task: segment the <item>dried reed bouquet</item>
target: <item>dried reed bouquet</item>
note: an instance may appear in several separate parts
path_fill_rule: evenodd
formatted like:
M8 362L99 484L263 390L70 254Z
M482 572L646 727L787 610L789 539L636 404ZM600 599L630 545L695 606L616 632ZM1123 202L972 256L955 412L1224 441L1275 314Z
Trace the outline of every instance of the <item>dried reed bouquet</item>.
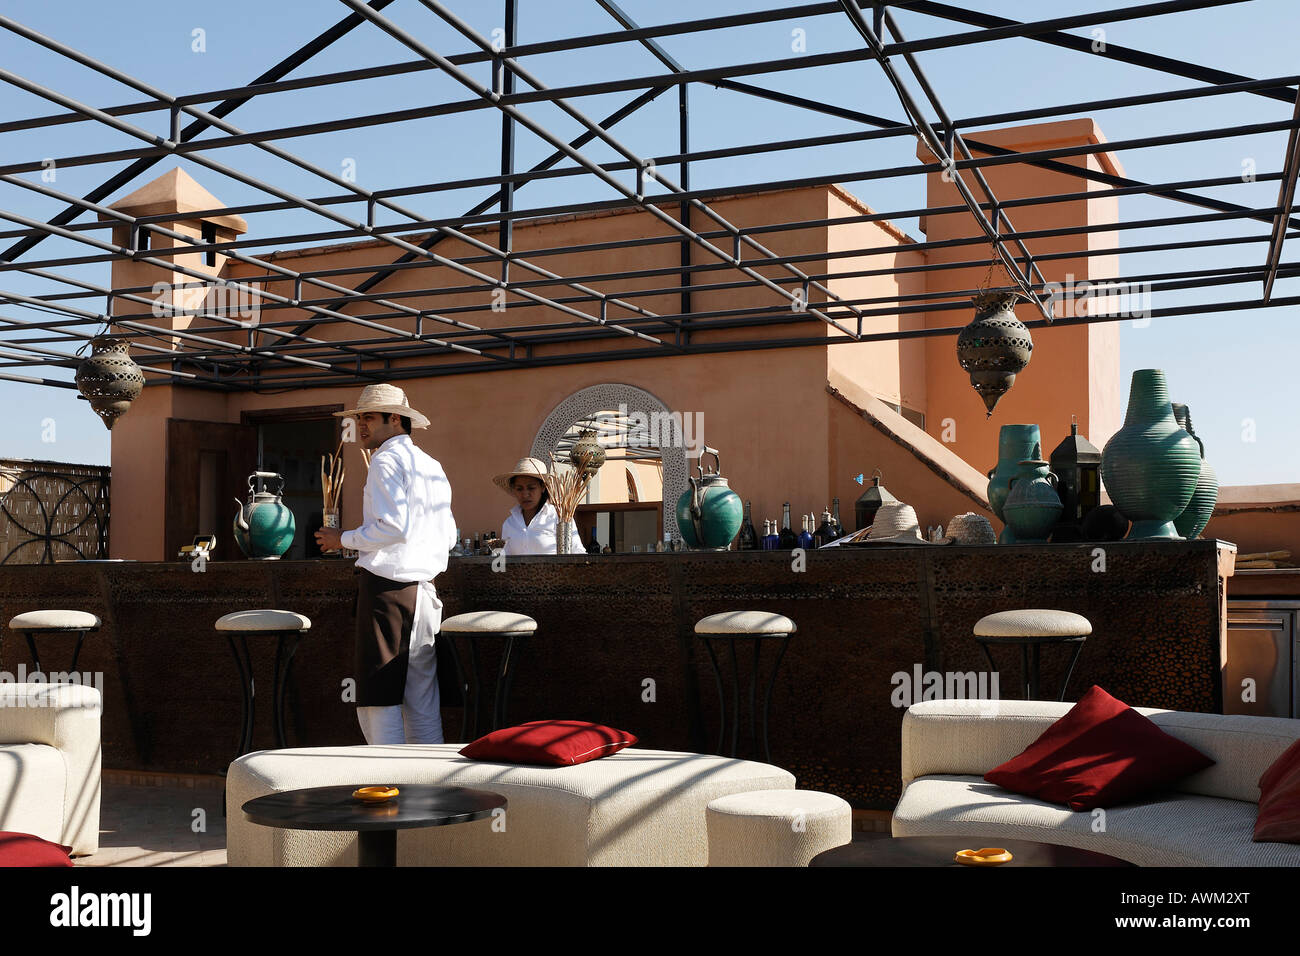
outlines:
M341 440L334 455L322 455L321 476L324 512L339 512L341 495L346 473L341 453L343 443Z
M561 524L573 520L580 501L585 495L594 473L588 471L593 461L593 456L589 453L579 453L572 470L559 471L555 456L551 452L551 500L557 511L558 519Z

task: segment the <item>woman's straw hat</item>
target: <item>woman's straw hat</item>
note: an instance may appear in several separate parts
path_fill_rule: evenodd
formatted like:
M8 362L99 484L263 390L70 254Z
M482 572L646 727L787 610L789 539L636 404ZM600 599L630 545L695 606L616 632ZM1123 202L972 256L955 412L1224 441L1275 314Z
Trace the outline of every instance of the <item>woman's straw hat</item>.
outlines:
M529 457L520 459L511 471L496 475L493 479L495 484L507 493L511 494L510 481L517 476L527 476L535 478L543 484L549 494L553 492L552 477L545 464L540 459Z
M349 417L368 412L394 414L410 418L412 428L427 428L430 421L422 414L409 407L406 395L400 387L383 383L367 385L363 390L356 408L334 413L334 417Z

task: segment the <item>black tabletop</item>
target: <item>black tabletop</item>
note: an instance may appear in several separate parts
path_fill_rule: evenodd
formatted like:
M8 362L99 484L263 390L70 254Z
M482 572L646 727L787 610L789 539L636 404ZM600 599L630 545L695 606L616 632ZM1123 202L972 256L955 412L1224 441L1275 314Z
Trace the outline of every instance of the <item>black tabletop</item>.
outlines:
M818 854L809 864L814 867L931 867L952 866L970 869L999 869L1007 867L1126 867L1135 865L1124 860L1101 853L1064 846L1005 838L937 837L882 837L859 840ZM1013 860L995 867L966 865L955 862L953 854L964 849L978 849L986 847L1001 847L1013 853Z
M503 795L488 791L458 787L415 784L397 784L400 793L396 798L381 804L367 804L352 797L357 788L370 783L294 790L267 795L246 802L242 808L248 821L261 825L288 829L362 832L436 826L462 823L487 817L496 809L506 807L507 801Z

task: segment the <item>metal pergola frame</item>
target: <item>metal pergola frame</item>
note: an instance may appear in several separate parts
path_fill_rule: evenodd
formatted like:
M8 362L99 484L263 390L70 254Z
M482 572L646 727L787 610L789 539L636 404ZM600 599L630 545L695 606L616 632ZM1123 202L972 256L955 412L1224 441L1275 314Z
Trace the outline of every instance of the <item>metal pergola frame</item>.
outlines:
M1054 316L1043 262L1260 243L1259 265L1139 272L1111 280L1113 289L1142 283L1155 292L1261 283L1262 294L1153 309L1152 316L1181 316L1296 304L1300 297L1275 297L1276 280L1300 275L1300 263L1283 261L1284 242L1300 229L1295 193L1300 162L1300 75L1255 78L1109 43L1102 54L1069 30L1245 3L1250 0L1169 0L1023 23L929 0L834 0L643 27L612 0L592 0L619 29L557 40L519 43L516 0L503 0L504 43L495 45L438 0L410 0L469 41L472 51L446 57L384 15L392 0L339 0L349 14L244 86L175 96L1 15L0 28L141 93L143 99L98 109L0 67L0 80L58 106L48 115L0 122L0 135L93 122L139 142L138 147L53 158L58 167L129 163L85 196L71 195L23 175L41 171L47 159L0 163L0 183L64 203L61 213L44 221L0 208L0 304L0 378L73 389L72 381L21 372L76 367L78 351L104 327L127 339L148 381L224 390L269 390L615 360L955 335L962 326L880 330L882 318L968 309L971 287L852 299L831 289L843 278L999 266L1039 315L1028 327L1119 321L1127 312ZM1177 89L953 118L919 63L922 54L1017 37L1191 81ZM500 113L499 174L368 190L297 155L282 144L297 137L486 110ZM167 227L177 215L130 216L104 203L165 158L180 158L257 189L267 200L185 213L185 220L304 211L328 222L329 229L207 243ZM983 142L974 129L1220 96L1259 97L1292 106L1273 121L1018 153ZM1254 181L1277 184L1276 202L1253 209L1199 192L1242 180L1220 176L1151 183L1070 163L1077 157L1159 146L1177 146L1286 130L1289 139L1277 171L1258 171ZM925 176L938 170L952 178L960 204L738 227L714 208L720 199L786 188ZM466 89L466 98L422 107L249 131L225 118L250 99L424 71L438 71ZM176 284L212 284L212 275L175 261L194 252L218 252L251 271L230 286L258 302L260 318L252 328L225 305L169 312L196 318L185 330L158 326L150 288L112 288L60 272L73 266L131 260L171 271ZM764 241L791 230L952 214L968 216L976 229L970 238L907 243L908 252L974 246L957 260L871 269L838 268L845 260L899 251L899 244L795 255L774 252ZM699 83L850 122L854 131L706 149L690 148L690 89ZM862 43L847 50L746 63L685 66L659 43L662 39L828 15ZM899 137L920 143L934 160L693 190L692 164ZM743 79L873 60L896 94L900 117L881 116L769 88ZM516 251L514 226L544 216L621 210L643 212L663 233ZM1021 230L1013 222L1016 209L1139 194L1198 210L1098 226ZM522 60L621 44L645 50L658 72L550 89ZM287 75L357 28L381 29L413 54L415 59L288 79ZM675 153L639 155L610 131L673 89L680 113ZM299 196L212 158L213 151L246 144L327 182L336 192ZM677 265L563 276L544 264L556 256L654 248L677 245ZM1221 222L1266 223L1268 232L1089 249L1089 232L1169 229ZM1077 190L1000 201L984 171L1018 163L1073 177ZM617 198L557 206L519 206L518 191L530 182L577 177L601 183ZM363 265L294 270L267 249L370 239ZM443 191L486 187L496 190L459 216L430 219L409 204ZM720 310L699 308L700 292L760 290L771 305ZM952 32L916 41L905 38L891 8L953 24ZM547 104L578 124L580 134L566 141L527 113L529 104ZM550 145L552 153L526 170L517 169L515 143L520 127ZM415 281L415 289L383 289L387 279L434 266L469 284ZM597 120L574 104L583 96L633 93L625 105ZM56 291L30 296L3 287L13 271L49 282ZM84 254L36 258L30 254L51 235L85 248ZM701 331L764 330L779 324L797 334L701 340ZM529 310L527 321L479 326L473 313ZM429 301L476 292L484 304L427 308ZM168 114L166 137L139 125L161 111ZM597 142L619 158L598 164L583 150ZM470 247L470 255L449 256L436 250L448 238ZM465 69L490 63L492 82L484 86ZM1044 252L1047 240L1075 239L1071 250ZM653 311L642 303L669 297L677 311ZM311 333L332 326L347 327L341 339ZM172 248L150 248L151 233L170 238ZM634 291L606 291L631 279L643 283ZM130 239L118 246L111 230L124 226Z

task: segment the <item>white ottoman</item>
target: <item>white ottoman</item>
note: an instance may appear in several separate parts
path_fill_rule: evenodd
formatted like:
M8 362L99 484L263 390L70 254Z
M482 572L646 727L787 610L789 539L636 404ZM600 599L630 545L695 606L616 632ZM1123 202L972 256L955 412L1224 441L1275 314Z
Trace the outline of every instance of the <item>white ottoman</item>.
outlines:
M817 853L852 842L852 816L850 804L838 796L822 792L801 790L762 790L733 794L713 800L706 809L710 866L773 866L806 867Z

